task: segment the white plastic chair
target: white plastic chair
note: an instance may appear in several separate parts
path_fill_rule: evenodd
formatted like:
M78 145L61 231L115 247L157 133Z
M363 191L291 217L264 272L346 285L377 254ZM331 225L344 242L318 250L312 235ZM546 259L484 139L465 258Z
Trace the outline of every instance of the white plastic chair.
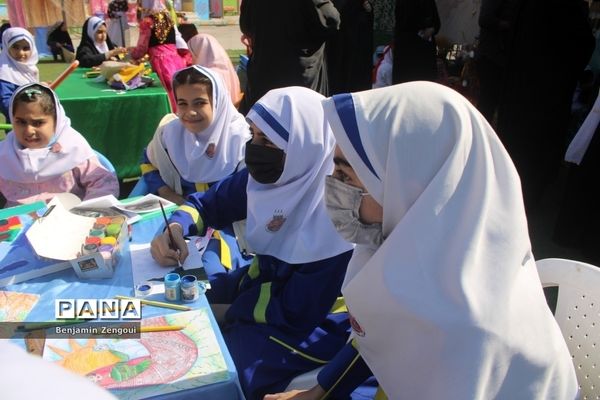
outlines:
M563 334L574 363L582 399L600 399L600 268L589 264L571 260L555 258L550 258L536 261L538 271L543 287L558 286L558 296L556 306L555 317Z
M293 379L285 390L285 391L296 390L306 390L311 388L317 384L317 376L319 372L323 367L320 367L313 370L307 372L298 376Z

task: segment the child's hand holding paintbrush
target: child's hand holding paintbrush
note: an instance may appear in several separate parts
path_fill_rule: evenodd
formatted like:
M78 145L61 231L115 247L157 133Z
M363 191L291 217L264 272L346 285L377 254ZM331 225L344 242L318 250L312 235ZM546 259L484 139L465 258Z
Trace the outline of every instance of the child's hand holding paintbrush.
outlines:
M166 226L166 228L164 232L153 239L151 246L151 253L153 257L160 265L169 266L176 264L180 266L183 261L188 257L188 248L183 236L183 231L180 225L175 223L169 224L161 201L160 203L161 208Z

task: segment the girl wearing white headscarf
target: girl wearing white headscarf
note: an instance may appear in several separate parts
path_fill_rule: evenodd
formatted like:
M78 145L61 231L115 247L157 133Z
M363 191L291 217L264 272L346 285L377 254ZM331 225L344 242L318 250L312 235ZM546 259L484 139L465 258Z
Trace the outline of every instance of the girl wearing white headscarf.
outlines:
M351 318L358 349L390 399L574 399L579 394L574 368L561 332L546 303L531 250L519 177L506 151L485 118L464 98L448 88L430 82L413 82L395 86L352 94L336 95L324 102L324 109L343 155L364 186L364 191L330 177L326 191L330 215L343 236L358 243L348 269L342 289ZM358 220L364 213L358 210L366 191L382 209L381 224L365 224Z
M11 120L9 111L10 99L17 88L22 85L39 82L39 71L37 65L39 59L33 36L25 29L17 27L5 30L2 36L2 45L3 51L0 52L0 90L1 110L8 122Z
M82 36L80 44L77 49L76 58L80 63L80 67L90 68L99 65L106 60L115 59L117 55L127 53L126 49L122 47L118 47L114 45L107 33L107 27L105 21L98 17L92 16L86 20L82 28Z
M115 175L104 168L83 136L71 127L70 122L52 89L36 84L29 84L21 87L16 91L11 99L10 112L16 119L14 129L8 133L6 139L0 142L0 159L2 163L0 170L0 191L7 200L7 206L30 203L41 200L48 201L57 193L70 192L85 200L110 194L118 196L118 181ZM18 109L29 105L25 114L17 114ZM34 121L29 120L33 115Z
M251 138L249 127L243 116L235 109L229 97L229 93L218 73L210 69L199 66L193 66L176 72L173 85L176 91L184 86L193 87L198 84L206 89L211 96L212 120L206 128L199 132L193 132L187 129L181 118L190 119L190 115L178 114L179 118L173 115L167 116L164 120L169 122L159 127L144 153L141 168L144 179L151 193L156 193L179 204L185 201L183 196L199 191L203 192L212 184L227 177L243 167L243 161L246 142ZM196 96L201 97L200 93Z
M330 129L324 121L320 102L324 97L308 88L290 87L271 91L256 103L248 114L248 119L252 122L253 138L246 146L246 163L248 168L220 182L203 195L191 195L170 220L176 244L184 259L187 254L182 234L202 232L207 226L216 227L248 217L246 238L257 254L251 266L232 271L211 282L209 300L213 303L230 303L223 332L227 345L238 370L241 384L247 398L256 399L271 391L284 389L294 376L322 365L344 345L347 336L344 328L345 316L329 314L338 295L352 246L342 239L327 216L323 195L325 176L333 171L334 140ZM160 235L152 243L152 253L160 263L169 264L179 254L169 248L168 236Z

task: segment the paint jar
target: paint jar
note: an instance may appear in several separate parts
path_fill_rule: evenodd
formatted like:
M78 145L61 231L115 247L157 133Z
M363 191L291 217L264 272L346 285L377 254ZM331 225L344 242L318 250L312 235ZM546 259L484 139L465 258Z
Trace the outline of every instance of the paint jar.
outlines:
M117 224L108 224L106 228L106 236L118 237L120 233L121 229L121 225Z
M101 243L101 238L92 236L88 236L87 238L86 236L85 243L86 245L91 244L93 244L99 246Z
M92 229L95 230L99 230L104 231L106 229L106 225L104 224L102 224L95 222Z
M153 286L151 282L146 281L136 285L134 289L135 293L135 297L145 297L152 293L152 286Z
M97 217L95 221L96 224L101 224L106 226L107 225L111 223L111 218L109 217Z
M181 278L181 297L184 302L193 302L197 301L200 295L197 278L192 275L186 275Z
M179 301L180 299L181 283L181 279L179 274L175 273L170 273L164 276L165 296L166 300L171 301Z
M116 246L117 242L117 240L115 237L109 236L101 239L101 244L104 245Z
M82 249L81 253L83 256L93 254L97 252L98 250L98 246L95 244L85 244L82 247Z
M117 216L118 217L113 217L111 220L111 224L113 224L122 225L125 221L125 217Z
M105 231L100 229L92 229L91 231L90 229L89 236L92 237L97 237L101 238L105 237Z

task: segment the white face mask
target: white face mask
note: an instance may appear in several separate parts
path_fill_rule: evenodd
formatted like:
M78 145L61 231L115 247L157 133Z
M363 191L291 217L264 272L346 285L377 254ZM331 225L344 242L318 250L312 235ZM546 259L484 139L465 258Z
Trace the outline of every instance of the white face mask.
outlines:
M330 176L326 177L325 197L326 205L329 216L339 234L346 240L352 243L375 246L379 246L383 241L382 225L380 223L372 224L365 224L359 221L359 209L363 196L369 195L360 189L344 183Z

